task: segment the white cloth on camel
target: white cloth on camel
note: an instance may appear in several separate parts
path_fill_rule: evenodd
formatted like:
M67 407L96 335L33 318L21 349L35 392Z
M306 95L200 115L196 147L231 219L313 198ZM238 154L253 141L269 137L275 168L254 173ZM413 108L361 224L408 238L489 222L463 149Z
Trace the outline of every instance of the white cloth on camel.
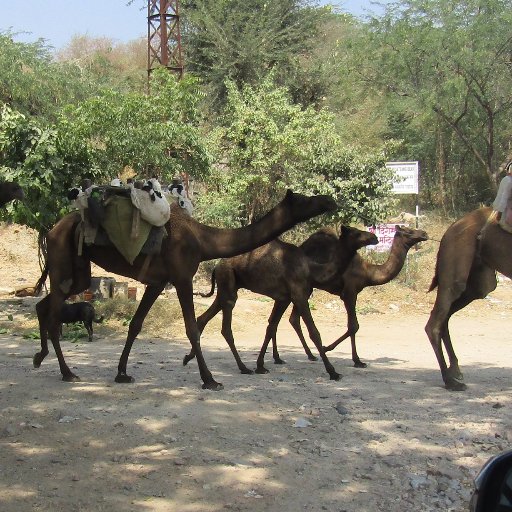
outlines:
M131 197L133 205L140 211L141 218L145 220L152 225L160 227L166 224L170 217L170 207L169 203L165 197L159 197L155 193L154 198L154 202L151 198L150 194L146 191L136 188L131 185Z

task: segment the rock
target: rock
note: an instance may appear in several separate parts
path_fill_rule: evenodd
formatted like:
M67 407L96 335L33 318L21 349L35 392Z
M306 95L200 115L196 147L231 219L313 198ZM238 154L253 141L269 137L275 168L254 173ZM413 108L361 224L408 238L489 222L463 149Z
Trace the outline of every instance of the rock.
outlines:
M304 418L300 417L298 417L293 426L296 428L304 428L308 427L312 425L313 424Z
M338 413L339 414L344 416L349 414L349 410L340 403L342 402L338 402L335 406L335 408Z

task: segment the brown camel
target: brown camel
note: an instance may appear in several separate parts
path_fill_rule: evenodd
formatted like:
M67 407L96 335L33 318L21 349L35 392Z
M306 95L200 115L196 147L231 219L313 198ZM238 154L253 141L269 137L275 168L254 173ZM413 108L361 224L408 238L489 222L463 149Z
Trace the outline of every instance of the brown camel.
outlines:
M351 341L352 357L355 367L364 368L368 365L361 361L357 353L355 340L359 327L356 310L357 296L364 288L388 283L398 275L404 264L408 251L418 243L429 239L426 231L397 226L388 260L380 265L369 263L357 252L342 275L343 280L330 280L315 283L315 287L339 296L343 302L347 313L347 331L334 342L324 349L330 351L337 347L341 342L350 337ZM301 246L308 257L315 259L326 252L333 245L337 243L333 237L327 237L314 234ZM290 322L297 333L303 345L307 346L300 325L300 318L294 308L290 317Z
M20 200L24 200L24 194L21 188L18 183L14 182L4 181L0 181L0 208L2 208L9 202L16 199Z
M167 234L159 254L151 258L148 265L145 255L138 255L132 265L112 246L85 245L82 255L78 257L76 232L81 216L75 211L62 218L47 235L47 256L42 275L36 286L40 290L49 274L51 292L36 305L39 322L41 341L41 351L35 354L33 362L35 367L39 366L48 353L48 334L51 340L57 356L63 380L71 382L79 380L66 363L59 343L60 311L65 299L88 288L91 280L91 261L110 272L138 280L147 286L129 327L126 343L119 361L118 372L115 381L119 383L134 382L127 372L127 363L131 348L147 314L154 302L169 282L175 286L182 310L187 336L198 357L198 364L204 388L216 390L223 387L217 383L208 369L200 348L200 336L195 317L193 298L192 279L201 261L231 256L248 251L268 242L286 230L301 222L323 213L336 210L336 202L328 196L308 197L288 191L284 199L260 220L250 225L236 229L220 229L203 225L186 214L177 206L171 208L171 217L165 226Z
M216 281L218 290L216 298L208 310L198 317L198 326L201 333L209 321L221 310L223 315L222 333L228 344L242 373L252 373L241 360L235 346L231 325L232 321L232 312L237 299L237 289L244 288L271 297L275 303L269 319L264 341L257 362L256 373L264 373L268 371L264 366L264 356L270 339L275 340L278 323L289 304L293 303L294 307L307 326L309 334L317 349L332 380L337 380L341 377L335 370L325 354L320 335L312 317L308 302L313 289L311 276L315 274L317 280L331 279L340 274L340 265L344 270L357 250L363 246L377 243L377 238L371 233L348 227L343 227L340 237L336 237L337 243L331 250L331 257L323 264L317 264L307 258L301 248L277 239L248 253L222 260L217 264L212 275L212 287L210 292L202 296L213 296ZM184 359L184 364L194 357L193 349ZM275 362L280 365L284 362L279 357L275 358ZM316 359L308 349L310 359Z
M436 300L425 329L438 361L446 389L457 391L467 389L452 344L448 324L452 315L466 306L474 300L485 297L497 287L496 270L512 279L512 235L504 231L494 222L490 222L479 242L478 235L492 211L491 208L480 208L467 214L450 226L442 237L437 257L435 274L429 291L438 288ZM449 368L447 365L443 353L441 342L443 342L449 359Z

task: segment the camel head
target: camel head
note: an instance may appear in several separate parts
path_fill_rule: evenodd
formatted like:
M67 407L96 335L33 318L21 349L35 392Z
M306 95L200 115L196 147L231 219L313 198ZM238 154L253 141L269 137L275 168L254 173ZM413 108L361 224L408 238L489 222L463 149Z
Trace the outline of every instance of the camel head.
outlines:
M287 190L286 195L283 201L289 208L295 221L298 222L302 222L324 213L333 212L337 210L338 206L332 197L325 195L306 196L301 194L295 193L290 190Z
M364 230L360 230L356 228L348 226L342 226L339 238L340 243L345 247L353 250L357 250L363 247L370 245L374 245L378 244L378 240L377 236L373 233Z
M396 225L395 228L395 237L401 237L407 246L411 247L420 242L429 240L428 234L424 230L408 228L408 227Z
M0 207L2 207L9 202L16 199L23 200L24 196L23 191L17 182L0 181Z

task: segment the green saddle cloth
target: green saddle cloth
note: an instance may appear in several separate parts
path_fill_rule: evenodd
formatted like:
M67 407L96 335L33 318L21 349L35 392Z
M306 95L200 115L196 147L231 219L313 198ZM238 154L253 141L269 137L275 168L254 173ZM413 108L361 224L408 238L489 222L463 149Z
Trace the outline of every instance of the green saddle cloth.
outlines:
M139 254L147 239L152 227L151 224L139 217L136 236L132 236L132 229L133 217L137 210L134 207L130 198L118 196L112 196L106 206L105 217L101 223L110 240L117 249L126 259L131 265Z

